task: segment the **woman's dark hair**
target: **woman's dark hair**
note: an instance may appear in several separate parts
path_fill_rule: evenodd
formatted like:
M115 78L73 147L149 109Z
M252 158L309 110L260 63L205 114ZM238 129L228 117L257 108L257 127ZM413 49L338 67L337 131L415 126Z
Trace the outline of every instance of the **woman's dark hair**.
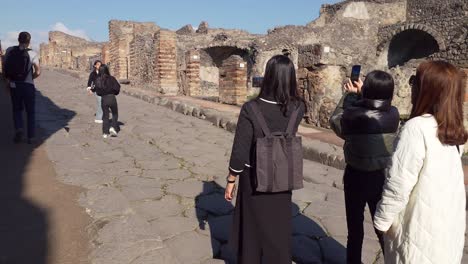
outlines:
M110 74L108 66L105 64L101 64L100 68L99 69L99 75L102 76L110 76Z
M102 62L100 60L96 60L93 65L94 66L96 66L99 62L102 66Z
M257 99L262 98L271 98L280 104L283 112L286 116L290 103L296 101L300 101L297 89L297 84L295 68L293 63L287 56L281 55L276 55L267 62L266 69L260 93Z
M418 68L412 84L412 101L413 105L410 118L418 117L425 114L430 114L434 116L438 124L438 138L443 144L452 145L464 145L468 138L468 134L464 127L463 112L463 103L466 83L464 73L448 62L440 61L427 61L420 64Z
M394 92L394 80L392 76L388 73L380 70L376 70L367 74L362 89L362 94L363 98L377 100L392 100Z

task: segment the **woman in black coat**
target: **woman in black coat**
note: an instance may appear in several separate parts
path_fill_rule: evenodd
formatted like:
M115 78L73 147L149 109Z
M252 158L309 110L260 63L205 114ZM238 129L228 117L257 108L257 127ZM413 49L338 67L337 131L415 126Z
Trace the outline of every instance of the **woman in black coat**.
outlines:
M103 113L103 138L108 138L110 134L112 136L117 136L118 126L118 109L116 95L118 95L120 91L120 85L116 78L110 75L107 65L103 64L99 69L99 74L96 80L95 88L93 88L93 92L102 97L101 105ZM109 122L109 117L110 111L112 114L112 123Z
M234 194L236 178L239 178L239 189L236 202L233 225L233 232L230 239L230 243L237 256L238 263L249 264L273 263L278 264L290 264L292 260L291 237L292 230L291 201L292 191L274 193L263 193L255 190L255 143L257 138L265 137L248 104L257 104L267 123L269 129L273 132L285 132L292 112L299 108L299 113L294 129L295 133L304 114L305 105L297 94L296 75L294 65L288 57L281 55L277 55L270 59L267 65L265 75L260 94L257 98L243 105L240 114L232 150L225 194L226 200L231 201Z

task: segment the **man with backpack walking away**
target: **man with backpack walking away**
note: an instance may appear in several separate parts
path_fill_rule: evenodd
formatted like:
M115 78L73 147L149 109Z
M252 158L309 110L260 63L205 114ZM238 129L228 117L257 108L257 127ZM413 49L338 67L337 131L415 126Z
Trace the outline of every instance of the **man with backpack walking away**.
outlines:
M19 45L8 48L5 54L3 63L4 74L9 83L9 87L11 92L11 96L13 109L13 115L15 131L14 142L19 143L23 137L23 120L22 116L23 108L26 110L27 116L27 141L29 145L35 142L35 95L36 89L33 80L40 76L41 73L39 63L39 57L36 52L30 49L31 35L27 32L20 32L18 39Z

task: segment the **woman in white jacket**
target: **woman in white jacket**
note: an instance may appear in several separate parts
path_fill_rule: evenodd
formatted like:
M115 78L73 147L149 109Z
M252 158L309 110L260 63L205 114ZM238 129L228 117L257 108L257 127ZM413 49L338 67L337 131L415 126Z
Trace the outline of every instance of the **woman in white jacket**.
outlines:
M468 136L463 124L463 112L462 108L465 89L464 74L448 62L436 61L423 62L418 68L416 75L412 77L412 102L413 106L410 119L402 129L392 161L392 165L387 178L381 200L378 205L374 220L375 228L385 233L385 263L434 264L453 264L461 262L465 237L465 205L466 199L463 170L461 160L462 146L466 141Z

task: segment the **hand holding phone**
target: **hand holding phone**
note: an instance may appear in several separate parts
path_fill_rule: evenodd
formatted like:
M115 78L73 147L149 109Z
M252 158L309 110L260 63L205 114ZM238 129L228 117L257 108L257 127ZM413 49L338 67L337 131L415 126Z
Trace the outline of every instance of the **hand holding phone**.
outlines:
M358 77L358 81L352 82L351 79L348 79L348 80L344 86L345 91L349 92L350 93L356 93L360 94L362 89L363 83L363 81L359 78Z

